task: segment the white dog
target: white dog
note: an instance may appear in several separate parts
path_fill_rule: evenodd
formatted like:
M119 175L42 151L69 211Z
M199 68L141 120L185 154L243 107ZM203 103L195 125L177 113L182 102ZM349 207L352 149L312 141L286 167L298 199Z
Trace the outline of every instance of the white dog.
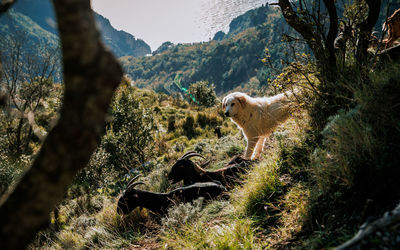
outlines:
M258 158L263 149L266 138L270 135L273 129L290 116L290 107L288 97L292 93L288 92L270 97L253 98L244 93L239 92L235 92L228 95L223 99L222 104L225 115L231 118L234 123L241 129L247 141L247 146L245 154L245 158L250 159Z

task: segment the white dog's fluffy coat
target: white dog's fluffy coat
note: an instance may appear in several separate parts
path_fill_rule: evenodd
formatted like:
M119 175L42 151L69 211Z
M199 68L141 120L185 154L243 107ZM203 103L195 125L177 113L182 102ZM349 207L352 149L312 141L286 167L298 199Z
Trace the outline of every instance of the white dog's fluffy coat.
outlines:
M253 159L258 158L263 149L266 138L270 135L273 129L290 116L290 107L288 97L291 93L289 92L270 97L253 98L244 93L239 92L235 92L228 95L223 99L222 104L226 116L227 116L242 129L244 135L247 141L247 146L245 156L248 159Z

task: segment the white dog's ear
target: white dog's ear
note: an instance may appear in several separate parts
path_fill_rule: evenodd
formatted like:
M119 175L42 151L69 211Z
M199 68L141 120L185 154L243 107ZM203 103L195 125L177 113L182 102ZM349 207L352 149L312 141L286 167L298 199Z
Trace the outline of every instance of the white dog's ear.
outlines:
M245 107L247 102L247 101L246 97L241 95L242 96L237 96L236 98L239 102L242 107Z
M222 108L223 111L225 106L226 101L226 97L224 97L221 104Z

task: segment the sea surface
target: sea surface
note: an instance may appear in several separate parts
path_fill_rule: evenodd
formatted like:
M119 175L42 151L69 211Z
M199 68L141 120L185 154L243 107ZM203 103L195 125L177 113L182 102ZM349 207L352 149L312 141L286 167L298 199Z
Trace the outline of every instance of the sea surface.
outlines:
M216 32L220 31L224 31L226 34L229 30L229 23L236 17L243 14L247 11L258 7L272 1L264 0L201 0L201 7L199 13L198 24L206 34L205 35L212 38Z

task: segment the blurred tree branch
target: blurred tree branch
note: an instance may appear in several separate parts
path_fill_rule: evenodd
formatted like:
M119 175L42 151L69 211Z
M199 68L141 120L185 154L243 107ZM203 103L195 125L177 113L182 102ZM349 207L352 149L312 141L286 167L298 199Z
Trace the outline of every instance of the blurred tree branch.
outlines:
M0 15L8 10L17 0L2 0L0 3Z
M62 46L64 71L65 91L59 121L47 136L41 149L32 165L8 197L4 197L0 209L0 244L2 249L16 249L25 248L33 239L38 231L49 223L49 214L57 203L61 201L63 196L78 170L85 167L98 144L104 131L105 116L115 89L118 85L122 76L122 69L110 52L105 49L100 40L89 0L53 0L57 18Z

